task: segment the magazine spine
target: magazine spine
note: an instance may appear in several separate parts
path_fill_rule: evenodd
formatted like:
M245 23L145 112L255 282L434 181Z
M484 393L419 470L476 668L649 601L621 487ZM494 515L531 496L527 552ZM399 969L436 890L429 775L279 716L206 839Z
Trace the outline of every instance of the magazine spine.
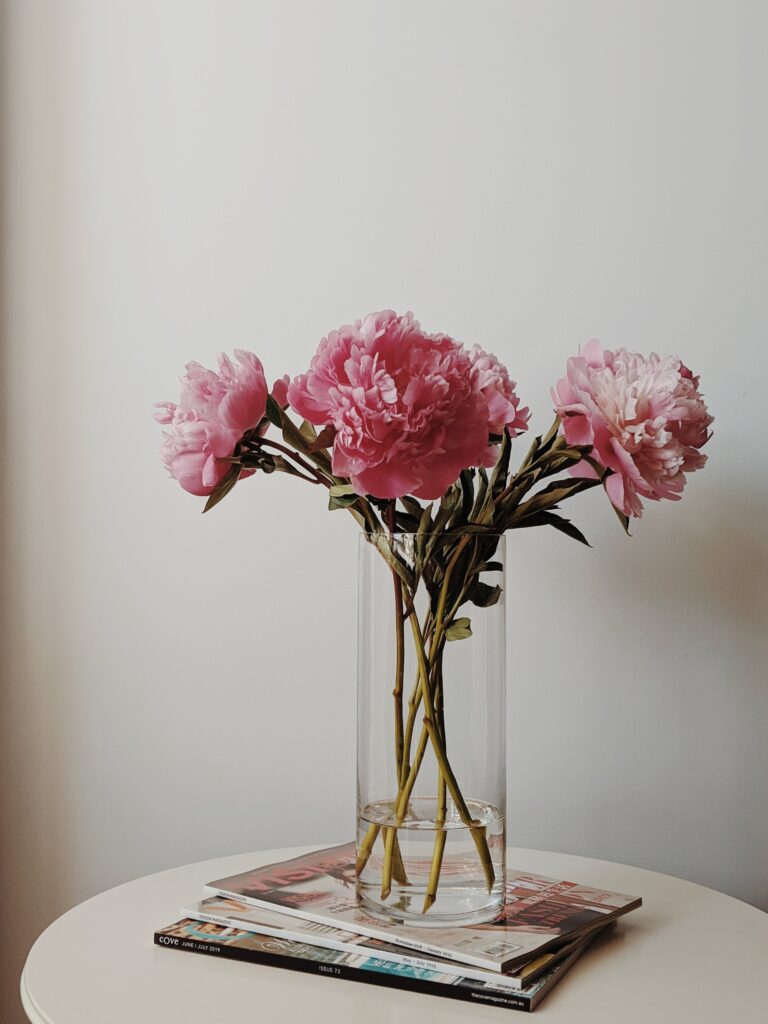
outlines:
M284 957L277 953L269 953L206 941L192 937L179 937L160 932L154 932L154 943L160 947L271 966L329 977L335 977L385 987L396 988L477 1003L485 1003L529 1013L533 1009L531 999L523 994L495 988L491 991L485 992L430 980L413 978L354 967L343 964L328 964L300 958Z
M473 967L478 967L499 974L513 965L515 960L519 961L524 958L518 957L507 963L503 964L485 957L464 954L460 957L453 951L380 929L355 921L354 930L362 935L388 942L393 942L429 955L451 960ZM271 903L233 891L206 884L204 890L205 895L229 899L255 907L311 921L327 926L332 923L327 918L304 909L300 912L288 907Z
M232 928L251 931L255 933L359 955L368 954L375 958L415 968L496 985L510 991L520 991L524 986L519 978L473 968L456 961L449 961L444 958L438 961L376 948L372 949L364 945L345 942L320 933L309 933L282 928L275 928L245 919L210 913L191 907L183 907L180 912L182 917Z

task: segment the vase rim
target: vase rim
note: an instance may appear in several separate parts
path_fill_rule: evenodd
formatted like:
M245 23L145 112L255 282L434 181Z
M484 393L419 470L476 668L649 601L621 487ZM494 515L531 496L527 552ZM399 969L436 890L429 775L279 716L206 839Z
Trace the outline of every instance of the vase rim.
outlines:
M425 531L421 532L413 531L397 531L393 534L387 530L383 530L382 535L388 537L392 536L406 538L414 538L420 536L454 538L465 536L484 538L493 538L499 540L506 539L506 531L502 532L495 531L483 532L476 532L461 530L439 531ZM376 533L370 531L360 530L358 536L362 539L366 540L380 535Z

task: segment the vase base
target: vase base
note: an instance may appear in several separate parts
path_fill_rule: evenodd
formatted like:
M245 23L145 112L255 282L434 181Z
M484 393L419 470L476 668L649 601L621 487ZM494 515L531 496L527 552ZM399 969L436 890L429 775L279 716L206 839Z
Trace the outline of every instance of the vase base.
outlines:
M467 799L465 807L475 826L468 827L451 800L447 801L444 820L438 825L439 806L437 797L416 797L409 802L407 813L399 823L393 813L394 800L385 800L362 807L358 815L358 874L356 888L358 902L367 912L387 921L419 927L451 927L490 922L498 916L504 905L505 853L505 826L503 814L494 806L476 799Z
M357 898L359 907L367 914L386 923L423 928L446 928L486 924L495 920L503 910L504 902L502 893L489 895L485 893L486 904L482 906L473 906L478 902L476 894L468 895L463 900L458 893L442 900L443 905L449 901L453 906L453 912L434 912L435 908L431 908L426 914L422 912L425 894L411 889L405 894L394 893L394 902L390 905L360 892L362 886L358 885ZM464 909L460 908L463 901Z

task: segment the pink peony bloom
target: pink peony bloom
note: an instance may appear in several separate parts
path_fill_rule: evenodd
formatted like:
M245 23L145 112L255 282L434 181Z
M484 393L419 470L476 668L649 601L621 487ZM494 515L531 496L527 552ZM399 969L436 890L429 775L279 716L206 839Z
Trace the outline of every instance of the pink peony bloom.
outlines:
M686 473L702 468L707 458L698 451L710 437L709 426L713 421L699 392L699 379L675 357L661 358L654 353L647 357L621 349L605 351L597 340L591 340L580 355L568 360L566 375L553 388L552 395L568 444L592 445L597 462L613 472L605 480L606 491L614 506L628 516L642 516L642 498L679 500L686 482ZM579 476L595 476L594 471L584 462L574 469Z
M388 499L410 494L429 500L441 497L463 469L481 463L488 446L489 407L472 367L471 357L461 345L444 335L426 335L410 313L402 316L384 310L331 333L321 341L308 372L294 379L287 396L294 411L316 425L332 425L336 430L332 453L333 473L350 479L357 492Z
M488 404L488 430L491 435L501 435L506 428L511 437L516 437L527 429L530 414L528 408L519 408L520 400L515 391L516 382L511 379L505 366L492 354L485 352L476 344L470 352L473 370L478 385ZM490 444L487 448L481 463L489 469L494 465L498 456L498 445Z
M161 447L161 459L171 475L178 481L184 490L196 495L209 495L230 468L225 460L233 451L239 436L206 420L196 418L195 413L177 412Z
M528 407L520 408L520 400L515 391L516 382L511 379L507 369L493 354L484 351L476 344L470 352L470 358L479 388L487 401L489 417L488 423L489 433L499 435L503 433L505 426L512 438L527 430L530 413Z
M198 495L209 495L230 468L225 459L232 454L237 443L245 432L258 427L265 413L267 387L261 362L254 354L236 349L237 366L225 355L219 355L219 373L208 369L197 363L189 363L182 381L179 403L159 403L155 415L157 421L168 426L161 450L161 457L167 469L186 491Z

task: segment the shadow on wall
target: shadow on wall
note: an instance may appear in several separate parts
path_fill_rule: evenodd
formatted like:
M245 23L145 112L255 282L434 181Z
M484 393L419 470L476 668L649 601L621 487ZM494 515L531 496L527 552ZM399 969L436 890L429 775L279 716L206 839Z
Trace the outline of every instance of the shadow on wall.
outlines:
M57 165L59 146L55 83L60 62L57 15L36 5L1 4L0 13L0 143L4 155L0 167L0 446L2 469L0 499L0 684L2 697L0 731L0 875L3 881L6 917L14 926L3 930L0 949L0 1019L6 1024L26 1022L19 1000L19 975L30 944L46 925L67 908L67 895L58 866L65 832L67 777L60 753L59 711L67 697L58 683L58 663L63 651L58 633L60 582L57 576L57 550L51 525L56 522L61 467L33 465L33 451L43 451L46 430L58 421L57 367L62 355L57 346L60 276L55 254L58 223L56 177L47 172ZM35 283L34 297L28 294L29 281Z
M768 532L765 527L768 510L768 495L763 491L745 491L742 481L734 481L732 488L719 485L717 492L709 491L707 495L710 517L706 520L682 516L678 525L670 518L670 528L656 534L653 539L654 559L637 560L639 586L671 616L689 607L704 613L730 629L752 631L765 625L768 615ZM681 564L679 556L681 545L692 555ZM675 566L675 572L664 573L665 566Z
M764 798L768 767L768 629L768 497L759 478L728 486L722 475L689 495L690 514L681 506L649 507L647 516L633 528L633 540L611 538L601 551L566 550L567 570L575 576L573 620L562 623L558 646L523 654L523 704L557 737L559 756L555 764L537 754L536 728L524 732L510 748L511 778L525 778L532 764L539 764L539 786L526 787L515 797L519 831L513 845L539 846L634 864L683 877L725 891L768 911L768 817ZM577 687L560 689L557 702L540 691L537 681L561 675L570 658ZM562 575L562 566L548 566L528 616ZM585 532L599 535L594 517ZM611 563L594 570L595 556ZM526 573L536 566L535 555L525 563ZM597 710L600 727L589 726Z

